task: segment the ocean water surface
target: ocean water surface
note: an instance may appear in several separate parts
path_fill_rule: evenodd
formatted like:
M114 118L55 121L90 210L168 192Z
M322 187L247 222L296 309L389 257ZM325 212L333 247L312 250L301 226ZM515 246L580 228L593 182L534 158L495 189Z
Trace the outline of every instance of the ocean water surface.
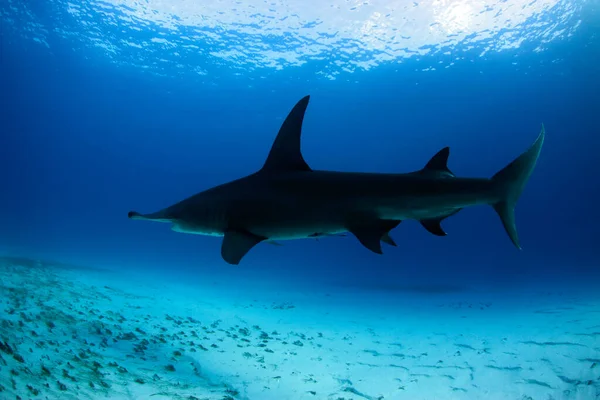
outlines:
M430 399L584 400L600 398L600 303L598 135L600 100L600 11L598 1L552 0L319 1L145 0L3 0L0 7L0 399L378 399ZM303 126L302 154L312 169L348 172L402 173L420 170L439 149L450 146L449 169L458 177L490 178L533 144L543 124L547 136L537 164L515 209L522 251L514 248L491 206L469 207L441 223L448 236L437 237L410 219L391 231L396 247L384 244L382 256L369 251L351 234L258 244L235 267L221 259L221 238L172 232L168 225L127 219L127 211L154 212L211 187L251 174L262 167L280 126L298 99L311 95Z

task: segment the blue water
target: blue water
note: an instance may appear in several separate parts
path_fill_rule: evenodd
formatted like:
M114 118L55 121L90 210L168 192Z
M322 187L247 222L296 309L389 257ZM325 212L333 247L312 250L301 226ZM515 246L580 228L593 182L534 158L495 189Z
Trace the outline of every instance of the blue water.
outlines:
M255 276L269 288L295 281L317 286L332 282L346 290L396 291L411 285L432 289L477 286L492 288L541 288L550 291L594 285L600 278L599 247L598 111L600 107L600 12L596 1L421 2L275 2L95 1L44 1L4 0L0 6L2 22L0 60L0 250L2 254L132 272L170 275L182 281L209 280L213 274ZM406 221L391 233L399 247L384 247L384 255L372 254L351 237L285 242L284 246L257 245L236 268L221 260L219 238L174 233L165 225L127 220L127 211L153 212L202 190L248 174L261 168L280 125L294 103L307 94L312 95L304 123L302 153L314 169L397 173L418 170L442 147L451 146L449 167L458 176L490 177L532 144L544 123L547 136L538 164L515 210L523 251L515 250L491 207L469 208L443 222L448 237L434 237L414 221Z

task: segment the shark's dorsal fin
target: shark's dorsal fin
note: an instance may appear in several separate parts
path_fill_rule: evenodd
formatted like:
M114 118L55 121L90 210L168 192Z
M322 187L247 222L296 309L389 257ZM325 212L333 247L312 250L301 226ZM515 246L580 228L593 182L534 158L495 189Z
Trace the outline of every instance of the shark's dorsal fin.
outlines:
M292 109L283 123L273 144L269 154L261 171L310 171L310 168L303 158L301 151L301 133L304 116L309 100L310 96L305 96Z
M435 154L421 171L424 172L433 172L440 175L447 177L453 177L455 176L449 169L447 165L450 150L449 147L445 147Z

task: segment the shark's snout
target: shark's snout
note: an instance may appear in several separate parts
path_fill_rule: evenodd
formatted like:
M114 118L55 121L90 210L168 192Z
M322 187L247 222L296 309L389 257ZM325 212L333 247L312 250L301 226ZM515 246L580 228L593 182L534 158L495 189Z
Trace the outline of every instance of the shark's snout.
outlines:
M172 222L173 220L165 210L161 210L156 212L147 214L143 214L135 211L128 211L128 219L139 220L143 220L161 222Z
M133 219L138 218L142 216L140 213L133 211L129 211L128 214L128 218Z

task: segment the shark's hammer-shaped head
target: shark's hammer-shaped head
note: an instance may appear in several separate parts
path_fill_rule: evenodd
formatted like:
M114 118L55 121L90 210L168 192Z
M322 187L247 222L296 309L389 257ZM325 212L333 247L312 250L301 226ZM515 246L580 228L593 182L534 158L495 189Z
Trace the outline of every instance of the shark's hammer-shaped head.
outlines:
M171 223L173 231L184 233L188 233L212 236L222 236L227 227L228 222L226 214L223 210L218 201L205 192L202 192L171 206L156 212L147 214L142 214L132 210L128 214L129 219Z
M242 226L240 227L239 221L230 221L231 217L228 207L228 194L233 194L226 188L235 181L199 193L172 206L154 213L144 214L134 211L128 212L128 218L136 220L147 220L161 222L169 222L173 224L172 229L179 232L216 236L224 236L221 253L225 261L231 264L238 264L246 253L255 245L269 238L253 234ZM261 169L255 175L271 176L273 174L312 170L305 161L300 150L301 133L304 116L311 96L306 96L299 100L289 113L281 126L265 162ZM233 198L239 198L239 192L253 191L253 187L243 187L237 186Z

